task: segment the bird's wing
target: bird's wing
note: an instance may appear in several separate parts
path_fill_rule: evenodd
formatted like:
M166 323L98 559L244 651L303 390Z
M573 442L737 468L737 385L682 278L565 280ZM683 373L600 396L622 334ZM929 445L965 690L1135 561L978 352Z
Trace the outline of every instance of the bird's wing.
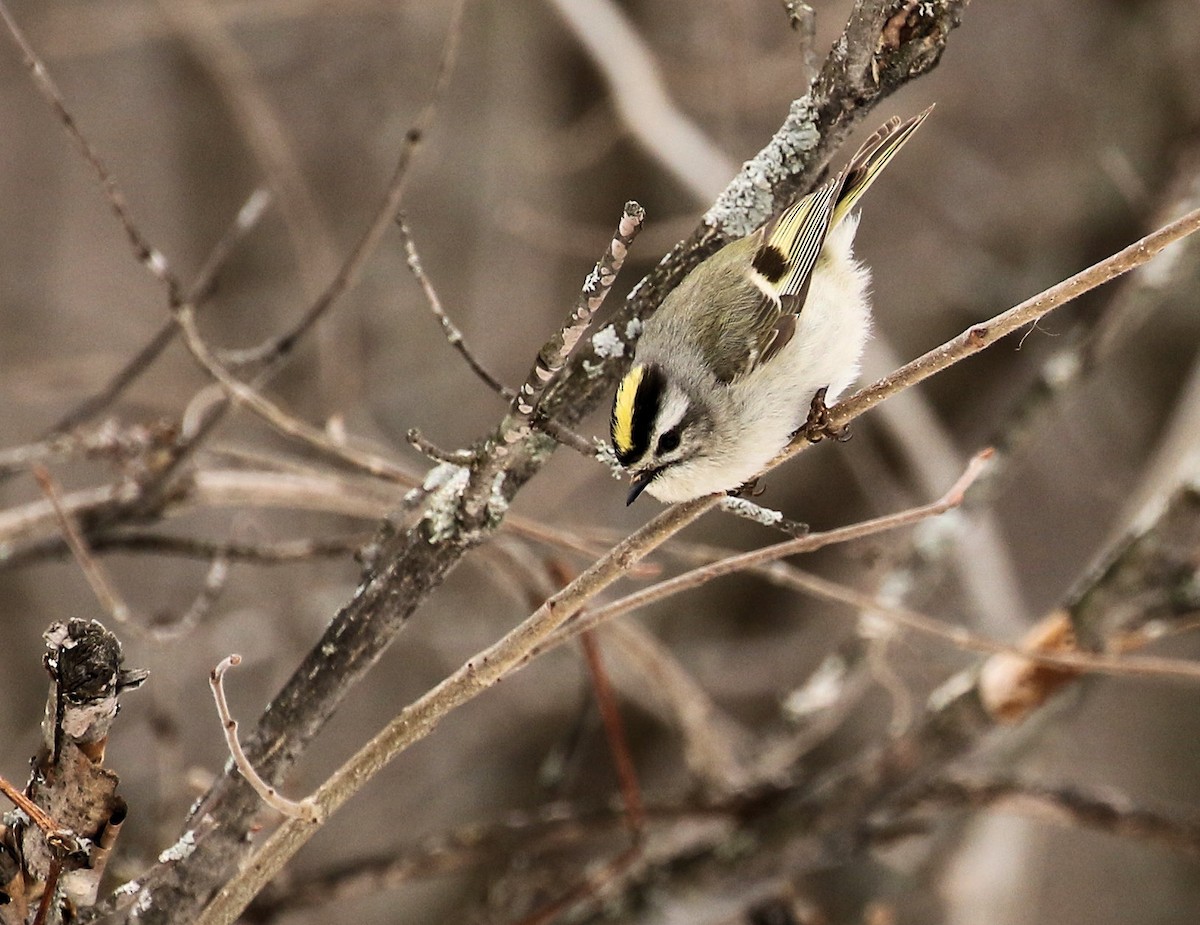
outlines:
M831 182L799 200L753 235L755 247L748 266L742 268L753 288L747 290L755 300L740 311L732 324L727 324L721 352L726 360L715 365L719 379L728 382L747 374L780 351L794 335L797 318L806 298L812 275L833 215L839 183Z
M745 375L772 358L791 340L808 294L812 276L829 230L845 218L882 170L930 114L932 107L905 122L893 117L868 138L837 177L785 209L781 214L738 244L738 261L730 266L737 275L725 281L726 295L738 308L720 316L723 332L712 332L703 342L713 345L708 358L721 381L730 382ZM741 247L743 243L748 246L749 264Z

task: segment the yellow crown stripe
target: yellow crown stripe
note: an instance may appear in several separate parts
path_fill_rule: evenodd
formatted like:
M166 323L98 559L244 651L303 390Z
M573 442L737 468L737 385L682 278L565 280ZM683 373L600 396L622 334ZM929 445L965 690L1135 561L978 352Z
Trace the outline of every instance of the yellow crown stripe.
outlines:
M645 374L645 365L636 365L625 375L620 384L615 398L612 416L612 435L614 444L619 452L625 453L633 450L633 416L635 400L639 386Z

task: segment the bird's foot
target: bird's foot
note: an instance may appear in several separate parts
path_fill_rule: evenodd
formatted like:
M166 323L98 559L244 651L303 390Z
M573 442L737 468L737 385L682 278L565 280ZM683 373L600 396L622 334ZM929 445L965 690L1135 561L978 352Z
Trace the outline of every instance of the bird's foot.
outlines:
M822 387L814 395L805 425L801 428L800 432L810 443L816 443L827 438L842 442L849 440L851 435L848 426L836 427L831 424L828 407L825 402L828 387Z
M766 491L765 486L761 485L759 478L754 478L734 489L730 489L727 493L730 497L751 498L755 498L760 496Z

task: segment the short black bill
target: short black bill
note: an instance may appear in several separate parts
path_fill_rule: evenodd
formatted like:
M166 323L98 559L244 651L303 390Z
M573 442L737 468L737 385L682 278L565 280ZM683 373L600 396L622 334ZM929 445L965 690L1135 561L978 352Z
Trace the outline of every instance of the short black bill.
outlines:
M632 484L630 491L627 497L626 505L628 506L632 504L648 486L658 474L658 470L649 470L642 473L634 478Z

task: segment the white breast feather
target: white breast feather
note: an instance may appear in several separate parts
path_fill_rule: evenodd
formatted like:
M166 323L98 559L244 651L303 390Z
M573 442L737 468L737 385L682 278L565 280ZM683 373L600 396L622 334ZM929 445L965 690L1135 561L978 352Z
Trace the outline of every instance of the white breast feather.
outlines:
M793 433L805 423L815 392L827 385L826 403L832 404L857 378L861 355L870 330L869 270L854 259L851 248L859 217L852 214L830 232L823 247L794 336L779 354L728 389L731 412L723 416L728 430L713 437L707 454L669 468L648 486L647 491L664 502L673 503L702 495L737 488L757 475L784 448Z

